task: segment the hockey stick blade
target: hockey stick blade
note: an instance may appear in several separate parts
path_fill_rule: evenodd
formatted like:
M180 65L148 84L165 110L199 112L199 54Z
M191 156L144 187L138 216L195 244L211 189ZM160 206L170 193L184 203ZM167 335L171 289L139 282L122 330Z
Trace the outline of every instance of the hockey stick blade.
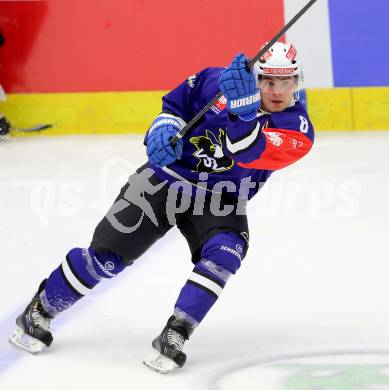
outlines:
M12 130L15 130L21 132L32 132L41 131L53 127L53 124L39 124L28 128L24 128L12 127Z
M258 53L249 61L248 65L252 67L255 62L257 61L287 32L301 17L317 0L311 0L269 41L266 45L262 47ZM203 116L223 95L223 93L219 91L217 95L198 113L178 132L176 136L171 139L171 145L174 146L180 138L184 137L189 131Z

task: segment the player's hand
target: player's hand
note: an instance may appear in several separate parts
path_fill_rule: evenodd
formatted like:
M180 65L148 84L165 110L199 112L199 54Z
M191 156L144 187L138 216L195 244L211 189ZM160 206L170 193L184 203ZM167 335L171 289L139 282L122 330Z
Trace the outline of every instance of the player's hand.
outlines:
M0 136L3 136L8 134L10 130L11 126L8 120L3 116L0 119Z
M259 91L256 78L252 69L247 70L247 58L242 54L238 54L230 65L221 73L219 81L220 85L219 86L221 91L227 99L227 107L228 111L239 116L242 119L247 121L252 120L256 117L256 114L259 107Z
M149 162L155 166L160 167L168 165L181 158L183 142L182 139L178 139L178 140L174 147L171 144L171 140L177 133L180 129L179 124L175 125L173 120L169 120L174 124L162 124L167 121L163 119L157 120L153 124L149 130L149 133L147 137L147 153Z

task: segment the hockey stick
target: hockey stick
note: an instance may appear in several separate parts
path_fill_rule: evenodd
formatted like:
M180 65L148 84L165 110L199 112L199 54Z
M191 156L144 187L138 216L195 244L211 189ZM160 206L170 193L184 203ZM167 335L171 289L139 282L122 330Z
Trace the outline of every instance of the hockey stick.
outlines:
M13 130L21 132L34 132L39 131L53 127L53 124L39 124L28 128L21 128L13 127L12 126L11 131Z
M248 66L251 68L266 52L270 48L283 36L288 29L296 23L296 21L318 0L311 0L269 41L248 63ZM171 145L174 146L180 138L184 137L189 131L217 101L223 96L223 92L219 92L208 104L187 123L186 126L179 131L176 136L171 139Z

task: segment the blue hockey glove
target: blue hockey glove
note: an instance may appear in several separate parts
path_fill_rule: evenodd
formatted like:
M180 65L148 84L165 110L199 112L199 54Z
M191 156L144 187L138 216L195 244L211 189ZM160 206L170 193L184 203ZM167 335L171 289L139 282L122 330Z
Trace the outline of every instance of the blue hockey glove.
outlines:
M150 163L155 166L160 167L168 165L181 158L183 142L180 138L174 147L170 143L171 140L181 128L180 123L172 117L158 117L153 123L149 130L147 138L147 154Z
M246 67L247 59L243 54L238 54L230 65L221 73L219 81L220 85L219 86L221 91L227 99L227 107L228 111L239 116L242 120L249 121L255 119L257 111L259 107L259 90L257 84L257 80L251 68L248 72Z

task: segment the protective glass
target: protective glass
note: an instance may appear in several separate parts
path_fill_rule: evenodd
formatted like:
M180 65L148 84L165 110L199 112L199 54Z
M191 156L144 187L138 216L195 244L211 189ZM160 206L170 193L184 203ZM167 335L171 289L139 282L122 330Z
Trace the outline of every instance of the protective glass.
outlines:
M271 77L267 76L262 78L259 82L259 87L262 92L277 93L286 93L295 92L297 89L297 81L295 77Z

